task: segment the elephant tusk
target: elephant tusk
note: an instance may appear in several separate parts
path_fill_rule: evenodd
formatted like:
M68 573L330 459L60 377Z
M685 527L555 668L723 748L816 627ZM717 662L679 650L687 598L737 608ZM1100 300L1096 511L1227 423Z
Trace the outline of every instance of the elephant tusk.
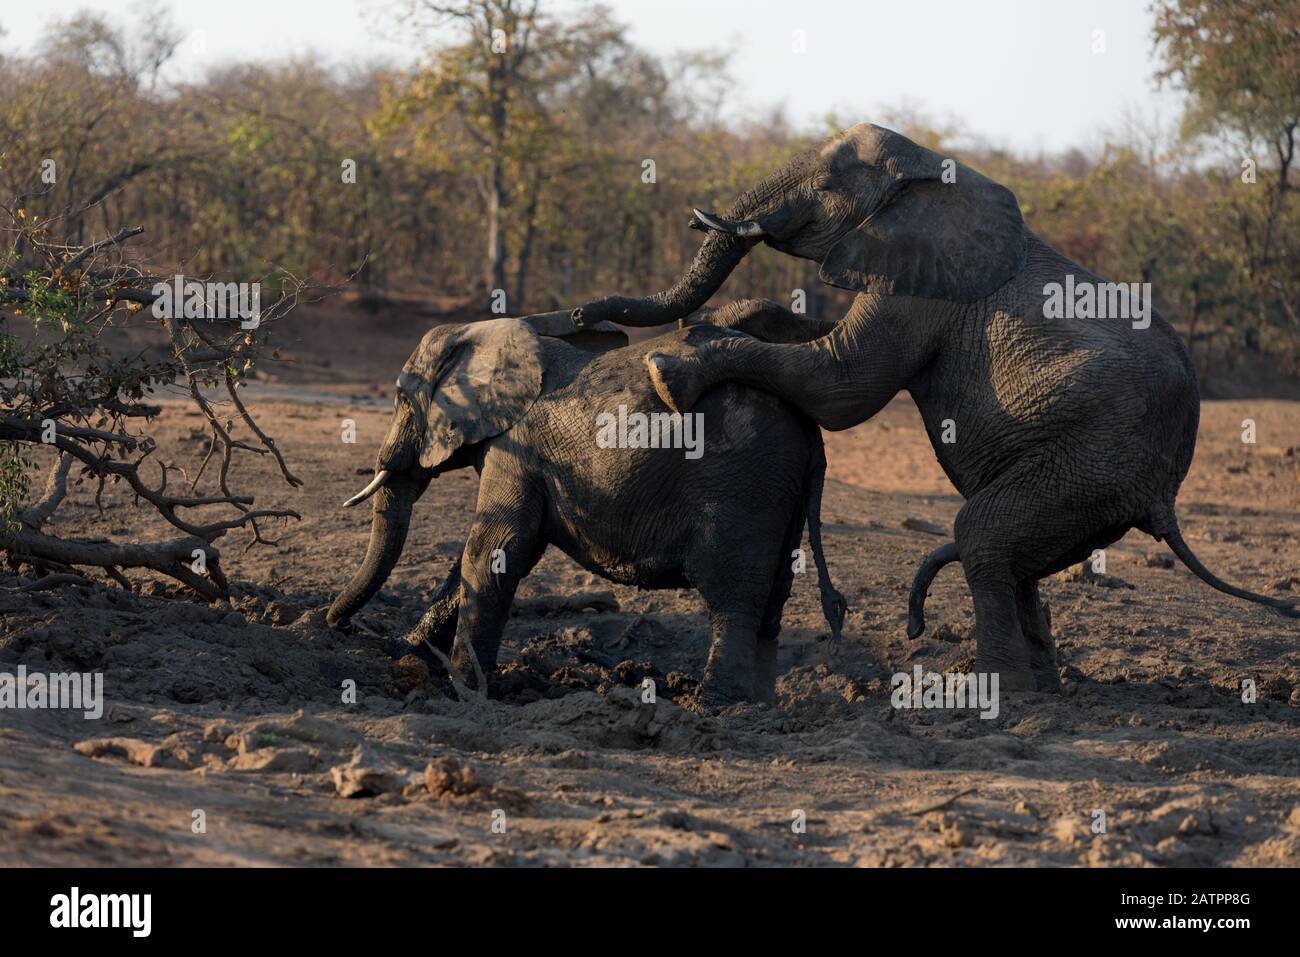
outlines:
M361 491L343 503L343 508L349 508L365 500L371 496L386 482L390 475L388 470L384 469L379 471L368 485Z
M764 228L756 221L752 220L737 222L726 220L709 213L693 208L692 212L698 221L706 228L742 237L761 237L766 235Z

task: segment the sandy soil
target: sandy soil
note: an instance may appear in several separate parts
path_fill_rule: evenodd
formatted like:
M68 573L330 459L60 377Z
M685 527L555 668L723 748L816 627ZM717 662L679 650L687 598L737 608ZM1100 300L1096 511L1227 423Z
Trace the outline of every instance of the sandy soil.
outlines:
M0 864L647 864L740 865L1092 864L1293 865L1300 863L1300 624L1210 590L1138 532L1108 550L1105 579L1066 574L1043 584L1062 654L1064 695L1004 695L995 721L966 712L891 709L889 677L900 670L968 670L974 658L970 599L957 566L942 571L930 595L928 633L914 643L904 638L905 593L919 559L943 540L916 521L949 529L961 502L938 468L912 404L904 396L863 427L828 436L827 548L834 579L853 607L842 640L828 641L812 573L798 578L785 616L778 704L704 715L685 708L708 646L702 604L693 592L643 592L602 582L552 550L524 586L505 640L506 695L499 702L457 702L442 679L382 655L379 639L412 625L461 545L477 487L472 471L439 479L419 505L402 564L347 638L324 627L324 608L361 559L370 515L337 507L366 477L387 420L391 377L414 340L412 317L346 364L307 355L250 389L250 401L308 486L288 490L264 461L244 463L239 486L304 514L281 531L279 550L250 549L240 534L223 542L223 566L238 583L230 606L166 600L173 586L150 582L135 596L107 586L20 593L12 574L0 580L0 671L103 671L108 708L99 722L65 712L0 710ZM1225 578L1268 593L1300 595L1300 403L1261 400L1205 403L1198 454L1179 503L1185 535L1204 561ZM165 526L111 490L100 513L88 485L72 494L50 526L61 535L163 537ZM181 464L197 464L205 441L196 412L169 402L157 431ZM585 591L612 591L618 610L572 610L566 599ZM655 678L659 700L647 706L639 691L643 677ZM357 444L340 442L342 419L356 419ZM1257 421L1257 444L1241 443L1241 420ZM1255 679L1259 700L1242 703L1240 679ZM357 687L355 704L342 701L346 682Z

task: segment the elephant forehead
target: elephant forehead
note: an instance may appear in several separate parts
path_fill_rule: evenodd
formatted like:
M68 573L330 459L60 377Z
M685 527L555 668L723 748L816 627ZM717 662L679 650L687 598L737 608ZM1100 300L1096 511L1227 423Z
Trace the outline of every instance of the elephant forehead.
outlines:
M870 123L862 123L851 127L825 141L821 150L822 157L833 169L859 160L873 166L882 158L887 131Z
M425 384L439 380L445 365L453 361L463 368L471 368L475 378L486 381L491 378L492 370L511 371L535 365L541 362L541 348L537 333L520 319L501 318L471 324L438 326L428 331L403 367L403 373Z
M941 159L936 154L898 133L869 123L862 123L849 128L826 142L822 149L822 158L834 172L843 172L861 164L883 171L900 180L937 178L941 171Z

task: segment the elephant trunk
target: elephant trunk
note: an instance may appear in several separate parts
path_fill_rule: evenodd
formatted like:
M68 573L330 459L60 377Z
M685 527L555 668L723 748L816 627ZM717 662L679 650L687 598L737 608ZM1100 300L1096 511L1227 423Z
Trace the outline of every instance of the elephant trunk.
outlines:
M811 160L809 155L802 155L768 176L735 200L724 218L695 210L694 228L708 229L707 236L688 269L670 289L645 298L610 296L595 300L573 310L572 317L575 326L589 327L602 320L629 326L656 326L681 319L703 306L753 247L772 233L765 223L782 228L789 216L787 200L797 189Z
M591 301L573 310L572 317L576 326L589 327L601 321L610 321L621 325L641 327L661 325L689 315L707 302L758 240L722 232L710 232L701 246L687 272L669 289L648 297L640 298L610 296Z
M421 481L409 475L395 474L375 492L371 535L363 563L346 587L336 598L327 613L326 620L331 627L345 627L354 613L367 603L385 582L400 557L408 531L413 506L421 490Z

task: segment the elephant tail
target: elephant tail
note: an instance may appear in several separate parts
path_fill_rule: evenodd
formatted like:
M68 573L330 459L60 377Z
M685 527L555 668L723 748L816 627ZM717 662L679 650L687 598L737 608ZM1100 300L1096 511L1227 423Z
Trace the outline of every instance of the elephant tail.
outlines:
M809 465L806 496L806 512L810 541L817 571L822 610L830 628L832 639L839 639L848 608L846 600L833 586L825 559L821 533L821 506L826 464L824 449L820 428L810 421L806 424L810 435L813 455Z
M1215 589L1230 595L1270 607L1283 617L1300 618L1300 599L1281 599L1259 594L1227 583L1206 568L1192 551L1182 537L1174 510L1170 506L1153 515L1146 530L1158 540L1163 539L1174 553L1195 575Z
M952 540L936 549L927 556L919 567L910 591L908 605L907 638L912 639L919 637L925 630L924 602L928 594L928 590L939 570L946 565L960 559L958 544Z

